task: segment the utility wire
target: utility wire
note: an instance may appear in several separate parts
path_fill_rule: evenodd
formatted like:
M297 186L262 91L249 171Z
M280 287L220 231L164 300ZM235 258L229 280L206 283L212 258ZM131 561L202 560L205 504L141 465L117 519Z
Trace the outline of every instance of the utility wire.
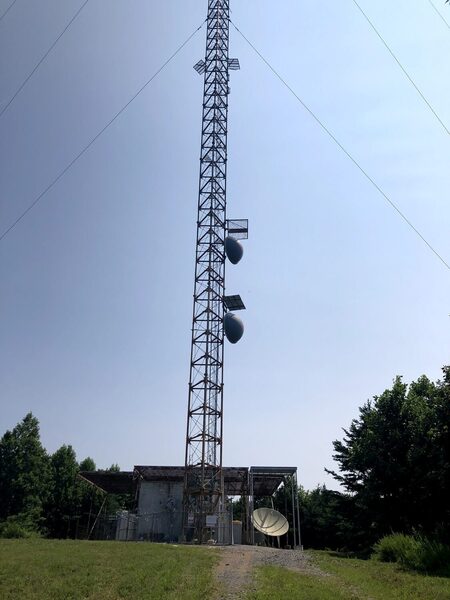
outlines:
M161 72L195 35L203 26L206 21L206 18L202 23L173 53L162 65L139 89L127 102L88 143L66 166L52 181L33 201L20 215L0 236L1 242L5 237L38 203L45 195L69 170L78 160L114 122L128 107Z
M297 100L317 123L328 135L352 162L373 186L384 198L387 202L398 214L404 221L425 244L448 270L450 270L450 265L427 240L400 209L388 196L376 182L342 144L331 131L316 115L312 110L297 94L294 90L259 51L234 23L230 20L231 23L236 30L272 72Z
M18 0L13 0L13 1L4 12L0 17L0 21L3 20L3 19L16 2Z
M39 67L47 57L70 26L78 16L89 0L85 0L84 2L76 12L63 30L45 53L19 87L8 102L3 108L0 113L0 118L12 103Z
M435 5L432 0L428 0L429 3L447 27L448 28L450 29L450 25L442 14Z
M376 28L375 26L368 16L364 11L356 0L352 0L355 5L359 10L371 27L395 61L404 74L416 90L417 92L444 129L446 133L450 135L450 131L427 99L398 59L387 43Z

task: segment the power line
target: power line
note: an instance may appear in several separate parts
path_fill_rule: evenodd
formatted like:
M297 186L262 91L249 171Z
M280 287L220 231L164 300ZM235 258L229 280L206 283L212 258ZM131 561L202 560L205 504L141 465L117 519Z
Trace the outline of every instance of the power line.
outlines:
M433 0L428 0L429 4L431 5L434 10L449 29L450 29L450 25L445 18L432 1Z
M450 265L427 240L393 201L389 197L368 173L341 143L331 131L316 115L297 94L294 90L283 78L243 33L239 29L230 19L231 23L236 30L272 72L290 92L310 115L320 126L336 144L375 188L384 198L387 202L398 214L404 221L426 245L448 270L450 270Z
M84 7L85 7L89 0L85 0L84 2L70 20L66 26L32 70L19 87L8 102L3 108L0 113L0 118L11 104L27 83L42 63L47 57L70 26L80 13Z
M13 1L4 12L0 17L0 22L3 19L16 2L18 0L13 0Z
M1 242L9 232L16 227L19 222L32 210L45 195L65 174L78 160L96 141L128 107L141 93L159 74L185 46L203 26L205 22L204 20L201 25L184 41L162 65L139 89L127 102L108 122L70 162L33 201L20 215L0 236Z
M450 131L439 116L435 110L411 77L387 43L376 28L375 26L356 0L352 0L355 5L359 10L371 27L395 61L404 74L416 90L417 92L444 129L446 133L450 135Z

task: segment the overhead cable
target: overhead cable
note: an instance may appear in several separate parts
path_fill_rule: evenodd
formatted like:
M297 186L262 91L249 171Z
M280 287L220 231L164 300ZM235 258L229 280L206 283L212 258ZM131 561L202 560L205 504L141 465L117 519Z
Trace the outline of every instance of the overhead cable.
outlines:
M352 162L372 185L376 189L403 220L426 245L446 268L450 271L450 265L439 253L401 210L391 199L368 173L336 137L331 131L302 99L298 95L294 90L253 44L230 19L231 23L236 30L272 72L296 99L317 123L328 135Z
M450 29L450 25L442 14L435 5L433 1L432 0L428 0L429 3L437 14L447 27L448 28Z
M162 65L139 89L127 102L88 143L83 148L33 201L0 236L0 242L4 239L10 231L14 229L18 224L38 203L47 193L69 170L78 160L114 122L161 72L184 47L204 25L206 19L173 53Z
M364 11L356 0L352 0L355 5L359 10L371 27L383 44L395 61L404 74L413 86L417 92L443 128L446 132L446 133L450 135L450 131L427 99L402 64L384 39L368 16Z
M70 26L78 16L89 0L85 0L83 3L70 20L63 30L52 44L38 62L13 95L8 102L3 108L0 112L0 118L12 103L39 67L47 57Z
M7 8L0 17L0 21L3 20L3 19L16 2L18 0L13 0L13 1Z

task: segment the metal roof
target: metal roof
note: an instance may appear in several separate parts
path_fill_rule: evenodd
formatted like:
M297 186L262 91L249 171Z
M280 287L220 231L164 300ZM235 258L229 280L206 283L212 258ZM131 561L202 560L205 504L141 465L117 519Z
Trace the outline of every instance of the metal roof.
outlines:
M259 474L265 474L280 475L285 476L289 475L291 476L295 474L297 470L297 467L277 467L257 466L253 466L249 468L250 473Z
M112 472L100 471L80 473L81 478L107 493L116 494L132 493L140 480L147 481L161 481L182 482L184 478L184 466L156 466L136 465L133 471ZM229 496L240 495L247 495L249 491L249 475L253 480L253 492L255 496L270 496L276 491L286 476L293 475L296 471L296 467L223 467L225 494Z
M254 495L257 496L272 496L284 480L285 477L292 476L296 473L297 469L296 467L278 467L256 466L252 466L249 470L249 475L252 480Z
M184 466L141 466L135 466L135 473L142 479L146 481L183 481L185 472ZM240 495L246 493L248 477L248 467L223 467L225 495Z
M91 472L80 472L79 475L85 481L105 492L113 494L123 494L132 493L135 485L134 483L133 472L129 471L114 472L100 471L95 471Z

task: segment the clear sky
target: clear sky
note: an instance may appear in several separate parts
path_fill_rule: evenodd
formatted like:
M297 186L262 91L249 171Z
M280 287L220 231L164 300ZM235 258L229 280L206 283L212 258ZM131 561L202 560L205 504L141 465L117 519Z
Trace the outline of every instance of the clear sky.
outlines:
M246 305L244 338L236 346L226 345L224 460L225 465L298 465L300 482L310 488L321 482L334 485L322 468L332 466L332 442L350 422L363 402L388 387L397 373L408 381L425 373L435 380L450 359L450 274L232 29L231 56L240 58L241 70L232 74L230 102L228 217L249 219L250 232L241 264L227 267L227 293L240 293ZM30 410L40 419L43 443L51 453L64 443L72 443L80 459L91 455L101 468L117 461L124 470L136 464L182 464L184 459L202 91L202 78L191 68L204 54L205 32L203 28L114 124L0 244L0 432L12 427ZM234 0L231 4L234 21L446 259L450 261L449 138L350 0L344 2L309 0ZM206 0L91 0L0 120L0 224L3 231L206 17ZM450 32L426 0L360 2L445 123L450 126ZM80 6L82 0L18 0L0 23L0 107L4 105ZM434 1L450 22L450 8L441 0ZM0 0L1 15L11 0Z

